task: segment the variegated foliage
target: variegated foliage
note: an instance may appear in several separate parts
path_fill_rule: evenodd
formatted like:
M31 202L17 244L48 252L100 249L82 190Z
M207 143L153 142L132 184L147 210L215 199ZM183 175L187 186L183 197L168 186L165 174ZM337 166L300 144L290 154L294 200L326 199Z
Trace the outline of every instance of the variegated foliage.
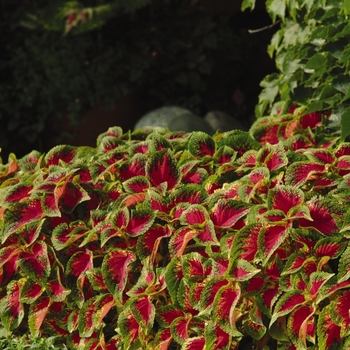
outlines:
M8 163L0 167L0 214L1 236L0 261L0 321L10 331L22 333L29 329L31 333L46 336L58 335L72 349L241 349L247 344L259 349L316 349L349 348L350 268L350 213L350 144L327 143L323 149L312 136L317 123L309 124L293 115L286 115L277 129L264 127L256 140L249 133L233 131L211 137L201 132L188 134L141 131L124 133L116 126L98 137L97 148L58 146L44 155L33 152L18 161L12 154Z

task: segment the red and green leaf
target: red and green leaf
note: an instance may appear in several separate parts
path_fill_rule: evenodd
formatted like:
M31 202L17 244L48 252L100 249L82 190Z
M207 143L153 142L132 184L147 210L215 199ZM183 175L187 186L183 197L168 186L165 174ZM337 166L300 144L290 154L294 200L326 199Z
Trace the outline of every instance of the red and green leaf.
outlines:
M317 242L314 248L314 252L315 256L319 258L324 257L329 257L330 259L334 259L339 257L342 254L346 247L346 245L341 241L341 237L334 237L330 236L332 237L326 237L322 239Z
M23 303L31 304L32 303L42 295L45 290L44 287L36 283L29 279L28 279L23 286L22 290L21 291L20 301Z
M257 269L251 264L247 261L242 259L238 259L240 260L235 261L233 269L234 270L230 273L230 276L232 272L232 274L237 281L245 281L249 280L254 276L260 272L261 270Z
M171 333L170 328L164 328L166 329L162 329L156 333L154 342L159 350L168 350L173 339ZM109 350L113 350L115 349L111 349Z
M118 321L118 325L122 339L126 348L130 347L132 344L136 342L139 337L139 325L137 321L128 307L127 309L123 310L119 316Z
M20 302L21 290L24 284L24 280L15 281L10 282L7 286L7 295L0 300L0 310L1 322L7 331L15 330L21 323L24 317L25 313L23 305L21 301Z
M282 143L280 143L273 145L267 144L260 150L257 157L257 161L262 165L267 167L270 171L273 171L278 169L288 164L288 159Z
M188 339L183 343L182 348L184 350L202 350L206 349L206 342L204 337L202 336L198 337L192 337Z
M341 327L336 324L331 317L331 313L328 307L325 307L320 313L317 327L318 345L319 349L322 350L334 349L338 349L342 348L341 345L342 338L340 332L341 334Z
M288 318L288 328L287 326L288 334L292 341L297 348L303 349L307 349L307 340L311 340L315 341L315 321L313 316L316 310L314 306L307 305L303 305L293 310Z
M79 277L87 271L93 268L93 257L92 252L88 251L79 251L72 255L70 259L68 261L66 271L66 275L70 275L74 277L74 278L78 278Z
M210 217L216 227L217 226L223 228L233 227L238 221L238 220L242 218L248 213L250 206L244 203L230 199L219 199L218 201L211 211Z
M86 270L86 275L89 280L91 285L94 290L99 291L106 291L108 290L103 278L101 268L97 267L99 268L94 268L87 271Z
M340 333L341 339L349 336L350 317L349 313L350 307L350 293L347 289L335 299L332 302L332 307L330 310L331 316L334 321L341 329Z
M268 204L270 209L277 209L283 211L286 216L290 210L302 204L304 199L304 195L302 191L297 188L290 186L285 186L279 185L269 191L268 200Z
M205 349L216 350L222 349L224 350L228 350L232 342L232 336L230 335L221 328L220 327L216 322L211 320L207 324L205 328L205 345L206 345Z
M167 265L165 275L165 281L168 288L169 293L174 304L175 302L176 305L177 299L177 295L180 282L183 277L182 264L180 258L176 257L172 259L171 259L170 263Z
M216 149L216 145L213 139L207 134L203 132L193 132L189 140L188 148L191 153L195 156L199 158L203 158L204 156L208 156L212 157L214 154Z
M63 286L61 278L61 276L59 268L57 266L56 271L56 279L51 281L47 281L47 287L46 289L47 293L51 299L52 300L56 302L60 302L65 300L67 296L71 291Z
M190 227L202 227L207 221L209 217L206 208L201 205L196 204L189 206L182 214L180 220L183 225L187 225Z
M336 159L333 155L331 151L326 149L308 149L304 154L312 161L310 162L325 164L332 164L334 163Z
M21 253L18 263L22 270L36 282L40 284L46 281L51 271L51 265L49 259L47 247L46 243L42 241L38 241L33 244L27 251Z
M321 163L299 162L295 162L287 168L286 175L286 185L297 186L299 187L308 181L318 179L325 173L327 172L326 166Z
M270 322L270 326L280 317L291 313L294 309L303 305L305 304L306 298L304 294L298 291L290 291L281 296L279 300L278 300L274 309L272 315Z
M228 285L228 283L229 283L227 279L223 277L216 277L214 278L209 280L207 284L206 284L204 288L201 296L201 300L200 304L201 310L204 310L211 311L213 307L214 300L219 290L224 286Z
M32 303L30 306L29 311L28 321L30 332L33 334L37 334L41 327L49 310L51 303L51 301L49 297L45 296L41 298L40 298Z
M130 305L130 309L133 315L138 323L143 330L147 333L152 329L154 323L155 313L155 308L149 295L143 295L145 296L136 297L131 301Z
M169 199L169 203L174 207L179 203L199 204L204 202L208 197L208 195L201 185L193 184L187 184L185 185L180 187L175 190L174 192L170 194Z
M162 327L167 328L168 328L175 319L180 317L184 317L184 312L182 311L178 308L173 305L167 305L157 309L156 317L157 321Z
M190 339L189 325L192 318L191 314L184 315L186 316L176 318L171 324L170 327L171 334L175 341L176 341L180 344L183 344L189 337Z
M52 165L59 165L60 161L70 164L73 160L76 153L76 147L71 146L67 145L60 145L53 148L46 154L45 158L46 166L49 167Z
M119 175L120 179L124 181L130 178L137 176L146 176L145 167L147 159L148 158L144 155L139 153L136 153L128 162L124 162L121 166L119 170Z
M33 184L24 184L20 183L20 184L12 186L6 191L3 199L2 200L5 205L11 203L13 203L23 201L29 199L31 195L30 191L31 192L33 188Z
M56 251L59 251L69 246L81 238L85 236L89 229L85 225L82 221L76 221L69 224L65 223L65 222L58 225L53 229L52 234L51 241Z
M170 227L162 225L156 224L144 233L142 236L138 237L137 245L137 249L138 255L140 259L144 259L149 256L151 262L155 262L158 254L162 257L161 252L159 252L159 247L164 237L165 238L170 237L172 233Z
M213 305L213 315L218 324L224 331L233 336L241 336L241 334L236 327L236 323L238 315L235 311L235 308L239 300L241 295L241 291L239 285L237 284L235 285L226 285L220 288L217 293L214 300Z
M166 183L167 185L167 189L169 190L175 187L179 183L181 179L181 175L174 157L169 149L165 149L151 155L148 159L146 166L146 175L152 185L159 188L161 184Z
M313 198L307 205L309 209L311 217L313 221L308 220L303 218L299 219L299 225L302 227L310 227L314 228L322 234L325 235L330 235L338 231L339 231L335 220L332 215L332 208L323 201L321 199Z
M139 236L145 233L152 225L155 219L156 215L154 212L146 210L133 210L132 208L131 212L130 219L127 225L126 230L126 231L129 235L134 237Z
M339 263L338 270L338 283L340 283L346 281L350 278L350 246L349 244L341 256Z
M43 212L40 199L34 199L26 202L19 202L8 208L4 213L4 220L2 236L2 243L4 243L9 236L15 232L19 228L24 225L32 222L42 218L43 216Z
M169 243L169 251L171 256L173 257L177 257L181 256L184 252L189 242L195 237L197 233L196 230L189 228L180 228L180 229L174 232L171 237Z
M204 277L206 273L205 270L205 266L204 266L206 259L200 254L195 252L184 255L181 259L182 261L182 270L185 278L202 277Z
M123 188L124 188L126 192L135 193L143 192L144 191L150 187L151 187L150 181L144 176L134 176L123 182Z
M131 252L119 249L111 251L107 254L105 256L102 263L102 273L104 281L109 291L119 299L119 301L122 301L122 297L126 284L128 276L128 268L129 264L135 260L134 256Z
M250 224L241 229L237 234L234 240L234 244L231 253L231 261L235 261L237 259L243 259L249 262L253 262L259 249L258 240L259 234L264 225L261 224Z
M309 283L308 281L309 288L309 292L311 296L316 296L322 287L327 283L329 279L335 275L332 273L327 273L322 271L318 271L316 272L311 273Z
M14 258L17 262L17 257L18 257L22 250L17 244L12 245L6 246L0 249L0 268L9 261Z
M258 243L260 253L264 263L266 263L277 249L278 249L283 242L288 236L290 232L290 223L285 225L269 225L262 228L259 234Z
M283 275L294 273L301 269L303 266L303 265L307 259L307 256L303 256L299 254L295 253L293 253L288 259L285 264L283 272L280 274Z
M247 317L243 322L244 329L247 333L249 335L254 339L259 340L266 334L266 328L263 322L263 316L262 311L258 308L259 307L255 304L249 312L249 316L248 314Z

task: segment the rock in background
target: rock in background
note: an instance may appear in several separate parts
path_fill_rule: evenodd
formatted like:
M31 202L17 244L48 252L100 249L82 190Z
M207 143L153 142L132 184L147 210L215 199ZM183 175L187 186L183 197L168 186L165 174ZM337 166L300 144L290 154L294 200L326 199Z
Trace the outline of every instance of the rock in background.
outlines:
M146 127L159 128L169 128L170 131L182 131L187 132L198 131L202 131L212 135L217 131L222 132L237 129L245 130L246 128L237 120L225 113L218 111L209 111L204 118L199 117L192 113L191 111L181 107L175 106L171 106L169 107L163 107L152 111L141 117L134 127L134 130Z

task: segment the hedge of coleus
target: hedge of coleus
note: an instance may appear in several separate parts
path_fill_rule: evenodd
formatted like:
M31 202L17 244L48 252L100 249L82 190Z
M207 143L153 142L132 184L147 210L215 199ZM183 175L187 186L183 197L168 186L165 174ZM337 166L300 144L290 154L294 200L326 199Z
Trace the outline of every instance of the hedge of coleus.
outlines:
M0 323L16 336L27 332L44 337L59 336L70 349L307 349L350 349L349 327L350 323L350 214L350 144L318 137L316 131L329 114L313 113L302 117L295 113L275 117L278 122L268 128L266 119L258 120L249 133L237 130L211 136L201 132L180 133L145 130L124 133L119 127L112 127L98 138L96 148L61 145L44 154L34 151L18 161L13 154L7 163L0 166L0 216L1 238L0 261Z

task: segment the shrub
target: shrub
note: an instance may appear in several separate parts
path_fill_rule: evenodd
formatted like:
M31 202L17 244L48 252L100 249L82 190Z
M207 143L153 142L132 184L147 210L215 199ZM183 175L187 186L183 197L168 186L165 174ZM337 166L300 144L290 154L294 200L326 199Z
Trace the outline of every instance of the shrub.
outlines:
M350 136L350 106L349 102L350 92L350 83L348 71L349 61L349 28L348 16L350 12L349 1L320 0L312 1L290 1L268 0L266 4L266 8L275 24L280 23L280 28L274 35L268 48L269 55L275 59L278 72L265 77L261 84L263 90L259 97L259 103L256 108L256 117L262 117L269 109L274 115L281 107L285 113L291 105L296 104L301 114L308 114L319 111L333 110L326 127L332 130L338 130L343 140ZM244 0L242 8L254 8L255 0Z
M1 166L0 211L1 238L0 261L1 271L0 321L12 334L25 334L29 329L31 334L46 337L56 336L71 349L242 349L246 346L269 349L313 349L348 348L350 341L348 336L350 290L349 269L349 223L350 143L340 143L338 137L329 142L322 136L311 138L323 126L321 114L298 117L294 115L280 115L281 121L294 117L294 134L280 133L280 139L255 138L249 133L236 130L211 136L201 132L187 134L145 130L123 133L119 127L114 127L98 137L96 148L60 145L43 154L34 151L19 160L12 154L8 163Z

